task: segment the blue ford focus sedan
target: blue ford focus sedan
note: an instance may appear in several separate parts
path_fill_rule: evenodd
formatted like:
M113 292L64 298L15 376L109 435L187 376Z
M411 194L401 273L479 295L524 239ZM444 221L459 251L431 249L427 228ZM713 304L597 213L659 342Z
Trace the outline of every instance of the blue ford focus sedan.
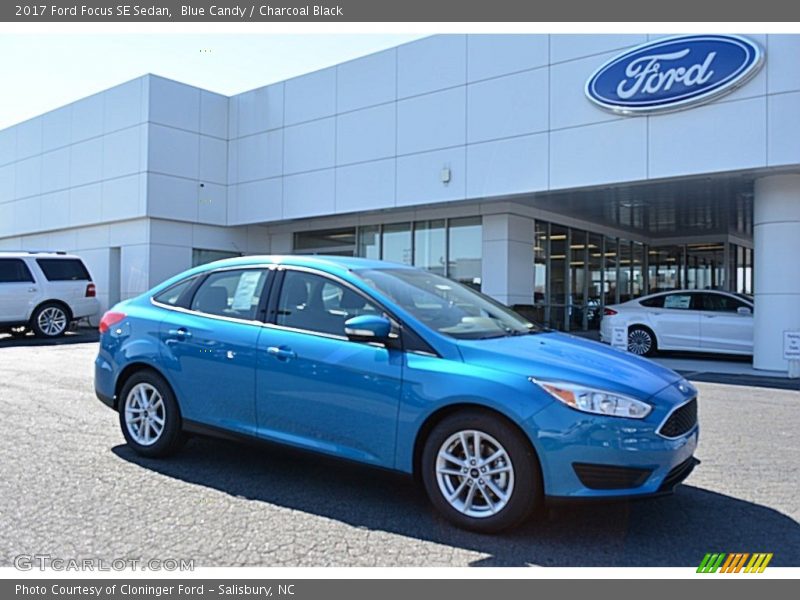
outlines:
M492 533L519 524L549 500L645 497L671 492L693 470L698 435L696 390L681 376L650 361L601 344L544 329L467 286L415 268L366 259L337 257L253 256L215 262L180 274L141 296L120 303L103 316L94 382L98 398L117 411L125 441L141 456L164 457L178 448L188 433L233 436L275 442L416 475L422 481L433 505L457 526Z

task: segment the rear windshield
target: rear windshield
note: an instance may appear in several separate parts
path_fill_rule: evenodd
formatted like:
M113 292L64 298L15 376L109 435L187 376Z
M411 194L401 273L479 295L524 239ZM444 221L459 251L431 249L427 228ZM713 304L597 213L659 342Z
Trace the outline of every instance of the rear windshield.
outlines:
M49 259L39 258L37 263L49 281L92 281L89 273L80 259Z

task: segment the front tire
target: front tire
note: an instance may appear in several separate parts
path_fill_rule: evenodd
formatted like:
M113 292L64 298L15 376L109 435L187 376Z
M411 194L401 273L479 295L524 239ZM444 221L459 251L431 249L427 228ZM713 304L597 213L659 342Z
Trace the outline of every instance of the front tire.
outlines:
M62 304L51 302L42 305L36 309L31 319L31 327L37 337L44 338L56 338L62 336L68 329L71 319L69 312Z
M484 533L495 533L520 524L529 518L543 504L543 486L538 460L530 443L518 429L501 417L481 410L466 410L447 417L435 426L426 440L421 462L422 476L426 491L433 505L449 520L459 527Z
M172 389L163 377L153 371L139 371L127 380L120 393L119 416L121 429L128 445L138 454L151 458L164 457L174 453L182 444L183 438L180 412Z
M635 325L630 328L628 334L628 351L639 356L653 356L656 352L657 348L657 344L655 336L651 330L642 326Z

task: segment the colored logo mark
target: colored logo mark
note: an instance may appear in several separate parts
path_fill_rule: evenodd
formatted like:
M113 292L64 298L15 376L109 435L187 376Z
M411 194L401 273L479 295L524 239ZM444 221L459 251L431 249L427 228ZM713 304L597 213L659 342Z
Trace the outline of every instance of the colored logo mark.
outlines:
M741 572L748 573L763 573L767 567L773 556L773 553L707 553L704 557L697 569L697 573L737 573Z
M759 46L746 38L730 35L693 35L659 39L633 48L607 61L590 77L585 86L585 93L590 100L602 108L626 115L671 111L704 103L740 87L759 70L763 62L763 53Z

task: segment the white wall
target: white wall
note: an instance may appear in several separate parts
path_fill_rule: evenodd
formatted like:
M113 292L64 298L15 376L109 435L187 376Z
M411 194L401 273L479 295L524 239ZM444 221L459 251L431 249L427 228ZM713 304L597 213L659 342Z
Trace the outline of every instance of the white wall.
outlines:
M800 81L795 64L800 47L800 35L751 35L766 51L766 67L742 88L704 107L658 116L623 117L601 110L584 98L584 82L598 66L624 49L660 36L632 35L445 35L432 37L230 98L229 221L237 223L256 223L472 199L800 163L800 145L795 142L799 132ZM452 171L449 184L440 180L443 167Z
M148 78L142 77L78 101L0 132L0 238L43 232L144 216L146 209L146 150L148 142L147 108Z

